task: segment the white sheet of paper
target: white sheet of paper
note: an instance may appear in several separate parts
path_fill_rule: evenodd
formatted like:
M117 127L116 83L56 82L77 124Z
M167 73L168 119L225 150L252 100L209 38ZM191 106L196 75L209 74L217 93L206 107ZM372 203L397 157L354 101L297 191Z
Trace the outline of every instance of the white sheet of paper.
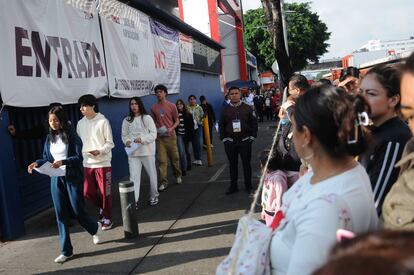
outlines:
M130 156L142 145L134 142L132 142L130 146L131 147L125 147L125 150L128 156Z
M54 168L50 165L53 165L49 162L46 162L41 166L33 169L42 174L43 174L47 175L51 177L58 176L65 176L65 170L58 168Z

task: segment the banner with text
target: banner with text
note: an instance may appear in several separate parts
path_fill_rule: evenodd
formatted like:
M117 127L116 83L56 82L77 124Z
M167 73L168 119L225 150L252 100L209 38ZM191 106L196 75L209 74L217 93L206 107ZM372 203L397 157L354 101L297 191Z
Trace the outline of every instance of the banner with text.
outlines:
M181 63L190 64L194 64L194 63L193 42L191 37L181 34L180 35L180 55Z
M164 84L168 89L168 93L179 93L180 89L180 79L181 71L180 54L179 33L154 20L151 20L151 30L153 38L155 63L156 77L156 84Z
M99 97L107 95L107 83L104 56L98 18L90 11L77 9L67 4L62 0L36 0L26 1L19 0L15 1L0 1L0 91L3 103L10 106L25 107L46 106L53 102L59 102L63 104L75 103L81 95L89 93Z
M149 17L141 12L122 3L122 7L118 7L117 15L110 15L106 18L102 18L102 29L103 33L108 74L109 88L111 96L123 98L129 98L133 96L141 96L149 94L154 84L156 72L154 65L154 53L153 40L151 36Z

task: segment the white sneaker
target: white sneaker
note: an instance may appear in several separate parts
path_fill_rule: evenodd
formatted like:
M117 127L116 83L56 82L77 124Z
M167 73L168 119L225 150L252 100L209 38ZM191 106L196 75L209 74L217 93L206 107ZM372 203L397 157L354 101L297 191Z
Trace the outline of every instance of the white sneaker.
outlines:
M155 198L151 198L149 203L150 203L151 206L153 206L157 205L159 201L158 202L158 197L153 197Z
M54 262L57 263L63 263L69 259L69 258L73 257L73 254L69 256L66 256L62 254L61 254L56 258L55 258Z
M102 226L101 222L97 222L98 224L98 228L96 233L95 234L94 236L93 234L93 243L95 244L99 244L100 242L100 235L102 232Z
M158 189L159 191L163 191L166 190L167 186L166 184L161 184Z
M195 163L196 161L196 165L201 166L203 165L201 160L196 160Z
M177 177L176 180L177 185L178 184L182 184L182 178L181 177Z

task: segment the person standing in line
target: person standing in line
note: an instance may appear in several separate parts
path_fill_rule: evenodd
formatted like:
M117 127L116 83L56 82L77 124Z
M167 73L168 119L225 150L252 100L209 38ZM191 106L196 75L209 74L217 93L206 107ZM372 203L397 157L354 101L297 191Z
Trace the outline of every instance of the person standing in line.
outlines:
M175 105L169 101L168 101L166 97L168 93L167 87L161 84L155 86L154 91L157 98L157 103L154 104L151 109L151 116L153 117L157 130L157 137L156 142L157 156L159 163L160 182L159 191L164 191L168 185L167 171L168 165L168 159L170 159L173 168L173 172L176 179L176 184L182 184L181 172L175 130L179 123L178 111Z
M377 209L378 215L381 215L382 204L387 194L398 177L400 169L395 167L396 162L400 160L405 145L412 135L406 123L398 117L397 113L400 109L400 73L397 68L389 66L376 66L369 70L360 83L360 94L364 96L370 106L371 111L369 116L373 122L372 133L373 142L368 146L368 150L360 156L360 162L365 167L370 178L372 187L374 194L375 205Z
M177 99L176 106L178 111L179 119L180 123L176 129L177 141L177 145L179 153L180 159L181 170L183 176L186 176L186 171L191 169L191 162L190 143L194 135L194 121L192 116L189 112L182 99Z
M96 97L90 94L87 94L80 97L78 101L83 118L77 123L77 132L83 143L82 154L83 152L83 162L85 179L84 182L84 194L85 198L94 204L99 208L99 214L102 219L102 230L107 230L111 229L113 224L112 219L112 190L111 177L112 173L111 162L112 155L111 151L114 146L111 127L108 120L99 111Z
M230 104L223 108L219 127L220 135L220 139L224 144L226 154L229 161L230 169L230 175L231 181L230 186L226 193L228 195L238 192L238 186L237 182L238 178L238 155L240 155L242 161L244 176L245 191L250 194L252 191L252 182L251 157L252 143L257 136L258 126L257 118L255 117L253 108L241 101L241 93L238 87L229 87Z
M213 126L214 126L216 122L216 118L214 110L212 106L203 95L201 96L200 97L200 101L202 109L203 109L204 115L208 117L208 121L210 137L210 141L211 147L215 147L213 145ZM203 132L203 147L205 148L208 146L207 145L204 134Z
M122 121L122 140L126 147L130 147L134 142L139 146L128 158L130 176L130 180L134 182L136 209L138 209L138 204L140 192L141 175L142 167L143 165L150 179L150 197L149 204L153 206L158 204L158 200L159 194L157 188L157 173L155 161L155 156L156 148L155 141L157 136L157 132L155 124L151 116L148 115L142 101L139 97L132 97L129 102L129 115Z
M188 104L187 107L189 111L193 116L194 122L194 130L195 130L193 139L192 140L192 144L194 156L194 159L193 164L199 166L203 165L202 164L201 157L201 136L203 132L202 127L203 120L204 114L203 108L199 105L197 103L195 95L191 95L188 97L189 105Z
M414 197L412 191L414 188L414 138L411 138L406 145L401 159L396 165L401 169L397 182L392 186L383 203L382 214L385 228L393 229L412 230L414 227L414 222L413 218L414 214ZM412 134L414 134L414 54L412 54L407 59L402 69L402 75L400 84L401 90L401 112L403 116L407 121Z
M52 107L48 114L48 121L49 127L48 132L44 146L43 157L32 163L28 167L28 173L32 174L34 168L40 167L47 162L52 163L52 167L61 172L61 176L52 176L50 181L51 185L51 191L59 233L59 240L61 247L61 254L53 261L56 263L62 263L66 261L74 255L69 232L69 222L72 214L77 219L80 224L89 234L93 235L93 243L97 245L100 241L99 237L102 227L99 222L95 222L90 218L85 209L83 194L83 180L82 151L82 142L69 122L65 113L62 107Z
M309 162L311 169L298 180L283 196L279 225L274 232L269 249L272 269L272 274L310 274L317 268L326 262L329 251L335 243L338 229L346 229L358 234L376 230L378 226L378 219L375 209L372 191L368 175L363 167L355 160L355 156L364 151L367 141L364 133L366 129L363 122L358 119L368 107L364 99L359 95L349 95L343 89L330 86L319 86L308 90L302 95L297 100L292 118L293 129L293 143L299 157ZM311 253L304 253L309 247L313 247Z

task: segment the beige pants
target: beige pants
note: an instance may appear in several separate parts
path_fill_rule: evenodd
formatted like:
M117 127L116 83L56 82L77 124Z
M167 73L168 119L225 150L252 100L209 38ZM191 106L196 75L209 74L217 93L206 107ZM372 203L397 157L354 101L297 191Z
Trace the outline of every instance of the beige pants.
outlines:
M181 177L181 171L179 161L179 155L177 147L176 136L171 137L159 137L156 139L157 157L159 162L160 184L168 185L167 173L168 163L169 158L173 167L173 172L175 177Z

